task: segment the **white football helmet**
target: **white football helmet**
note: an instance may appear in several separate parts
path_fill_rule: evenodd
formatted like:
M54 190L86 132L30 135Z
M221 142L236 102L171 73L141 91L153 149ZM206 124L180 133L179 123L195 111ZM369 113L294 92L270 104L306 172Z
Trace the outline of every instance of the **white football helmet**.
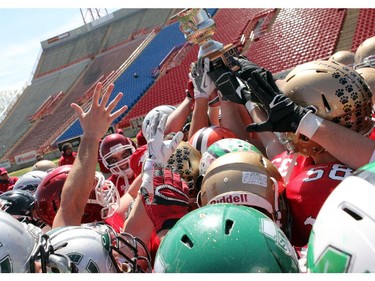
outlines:
M76 270L74 265L70 262L69 258L63 255L54 253L54 249L51 246L47 237L43 235L41 229L31 224L26 224L20 222L4 211L0 211L0 273L34 273L38 271L45 272L75 272Z
M309 272L323 273L327 272L336 273L352 272L354 273L375 272L375 210L371 198L375 198L375 183L374 179L375 171L375 163L370 163L370 170L366 169L358 171L344 179L333 191L327 199L321 209L317 217L312 230L308 244L307 261L307 268Z
M47 172L38 170L34 170L36 171L31 171L26 173L19 178L13 188L15 190L23 190L28 191L34 194L37 187L47 175Z
M140 272L142 271L138 265L138 260L145 260L148 265L147 271L151 269L151 259L147 247L143 242L129 234L124 233L118 234L108 225L96 223L97 224L84 224L80 226L70 226L57 228L52 230L47 233L56 252L68 256L78 269L78 273L106 273L129 272ZM143 247L145 256L138 256L139 247Z

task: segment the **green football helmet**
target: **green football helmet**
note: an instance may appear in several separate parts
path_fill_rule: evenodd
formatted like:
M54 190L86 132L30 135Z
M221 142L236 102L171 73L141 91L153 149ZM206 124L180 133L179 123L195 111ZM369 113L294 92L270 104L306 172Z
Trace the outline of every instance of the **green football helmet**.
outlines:
M179 220L175 226L169 231L162 241L156 254L154 266L154 271L158 273L257 273L281 273L285 272L296 273L300 272L295 251L281 229L269 218L253 208L224 203L205 206L192 211Z
M315 273L340 273L353 272L357 273L370 272L375 272L375 210L371 198L375 198L375 163L373 162L364 166L356 171L353 175L346 177L335 189L326 200L319 213L313 226L308 243L307 258L307 271Z
M200 175L204 176L209 166L213 161L222 156L228 153L233 152L238 152L242 151L251 152L255 152L262 155L258 148L252 144L243 140L236 138L226 138L217 141L210 145L206 151L202 155L199 165L199 171Z

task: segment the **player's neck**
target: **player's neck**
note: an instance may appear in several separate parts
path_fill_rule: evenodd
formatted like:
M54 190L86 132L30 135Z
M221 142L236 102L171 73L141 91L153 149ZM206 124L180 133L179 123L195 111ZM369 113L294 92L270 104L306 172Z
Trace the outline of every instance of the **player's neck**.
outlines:
M338 160L326 151L322 151L324 152L317 154L319 155L312 156L313 160L316 165L328 163L333 162Z

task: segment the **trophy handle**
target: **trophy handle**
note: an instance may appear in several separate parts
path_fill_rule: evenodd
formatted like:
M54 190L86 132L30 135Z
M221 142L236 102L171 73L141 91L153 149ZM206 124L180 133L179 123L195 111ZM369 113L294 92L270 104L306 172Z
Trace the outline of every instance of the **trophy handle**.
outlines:
M182 22L179 26L180 31L184 34L186 35L190 35L190 34L198 29L192 21L187 21L182 24Z

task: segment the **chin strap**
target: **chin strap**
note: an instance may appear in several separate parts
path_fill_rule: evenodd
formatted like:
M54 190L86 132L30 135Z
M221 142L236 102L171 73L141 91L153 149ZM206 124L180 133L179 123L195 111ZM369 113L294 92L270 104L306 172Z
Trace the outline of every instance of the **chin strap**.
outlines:
M296 162L297 156L296 152L293 156L293 157L289 166L285 177L284 176L284 181L286 185L289 183L289 180L294 167Z

